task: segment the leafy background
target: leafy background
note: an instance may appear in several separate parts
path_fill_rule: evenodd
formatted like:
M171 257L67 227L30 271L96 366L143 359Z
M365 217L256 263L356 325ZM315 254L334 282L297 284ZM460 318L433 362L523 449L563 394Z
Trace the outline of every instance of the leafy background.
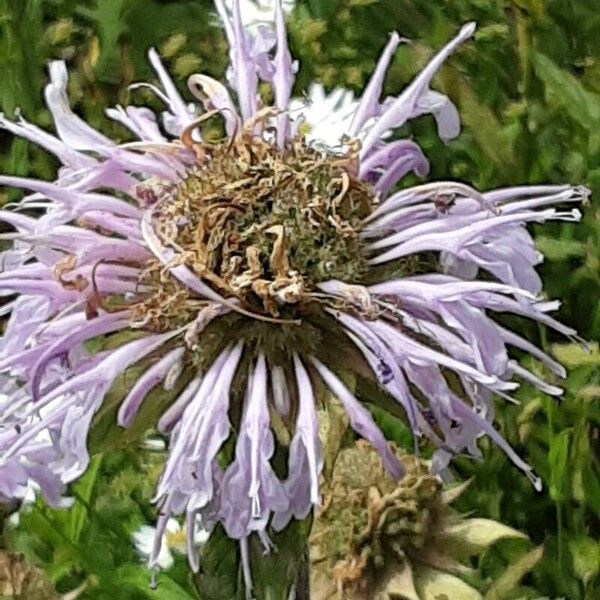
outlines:
M398 51L386 82L387 92L398 92L427 59L468 20L479 22L476 37L454 56L436 79L435 87L449 94L461 111L464 129L459 139L443 147L429 118L411 125L406 133L415 137L431 159L433 178L457 178L483 189L519 183L566 182L587 184L600 199L600 1L590 0L300 0L289 19L292 49L302 63L296 91L301 94L315 78L331 90L339 85L360 92L390 31L396 29L414 42ZM497 598L559 598L592 600L600 596L600 483L598 463L600 444L600 353L593 343L591 353L552 338L531 326L530 337L555 352L570 368L566 397L558 402L525 387L520 406L501 407L498 418L503 433L546 481L544 492L537 494L499 451L485 446L483 463L458 461L457 472L475 480L460 501L460 509L473 515L494 518L528 533L534 545L544 544L544 556L519 587L498 592ZM0 106L9 117L19 108L25 117L47 128L51 120L41 101L48 59L64 58L71 70L70 94L77 111L103 130L123 140L127 133L104 117L103 107L129 101L128 84L152 77L145 56L148 46L157 46L178 81L199 70L221 77L225 69L226 47L209 0L0 0ZM82 598L198 598L181 556L170 571L159 576L159 595L148 588L148 576L131 544L132 531L156 518L148 503L161 464L156 454L126 448L97 455L88 473L74 488L75 508L69 512L53 511L37 503L22 511L16 528L5 523L0 545L23 553L28 563L41 568L61 595L84 585ZM593 195L581 226L550 224L536 230L536 242L548 258L542 269L548 295L564 299L559 316L592 342L600 338L600 205ZM1 172L50 178L58 165L30 144L0 136ZM523 549L502 543L480 557L481 573L491 581L502 573L507 560ZM399 443L405 442L403 425L378 414L383 426ZM13 200L13 192L2 191L1 201ZM135 101L154 101L138 91Z

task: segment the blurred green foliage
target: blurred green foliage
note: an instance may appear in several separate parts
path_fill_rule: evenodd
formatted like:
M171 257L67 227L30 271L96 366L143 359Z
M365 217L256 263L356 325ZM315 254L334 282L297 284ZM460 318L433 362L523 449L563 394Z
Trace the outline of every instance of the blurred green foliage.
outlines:
M20 509L18 527L7 523L5 527L5 540L12 551L21 553L29 564L42 566L54 584L58 593L65 594L72 590L83 588L82 598L125 600L143 600L157 597L150 585L150 573L136 552L131 536L139 527L155 520L155 512L149 505L162 464L163 457L161 453L135 451L131 452L115 452L95 457L85 475L72 487L73 505L69 510L52 510L39 500ZM157 578L161 600L183 600L197 598L185 558L174 553L175 563L168 573L160 573Z
M485 443L485 460L479 464L459 460L457 470L461 477L474 477L473 483L458 503L459 508L485 514L528 533L534 544L544 544L545 551L543 559L535 570L531 583L537 591L551 598L558 597L592 600L600 595L600 483L598 459L600 446L600 355L596 344L589 353L576 345L556 345L551 350L571 371L565 383L565 396L558 402L525 385L518 395L520 406L503 407L499 412L502 433L544 480L543 494L536 493L531 486L508 462L503 453ZM498 549L494 549L484 560L483 567L493 573L495 565L499 562ZM533 361L526 365L535 371Z
M408 126L405 133L418 139L432 163L431 177L462 179L482 189L521 183L564 182L587 184L600 199L600 0L300 0L289 20L291 44L301 63L296 92L300 94L315 79L330 89L344 85L359 94L390 31L396 30L414 42L399 49L386 82L387 93L398 93L434 51L455 34L461 24L474 19L480 25L473 41L460 49L436 79L435 86L456 101L465 127L459 139L444 147L437 138L432 120L425 118ZM482 464L459 461L457 471L464 477L474 476L473 484L460 500L460 509L496 519L526 532L535 544L545 543L544 557L518 590L496 591L494 598L557 598L589 600L600 597L600 480L597 473L600 444L600 356L597 349L587 354L572 346L559 346L556 352L571 370L565 399L560 402L523 388L520 406L502 407L498 412L502 431L545 480L545 491L539 495L498 450L486 447ZM93 124L120 140L128 134L104 116L105 106L156 101L142 90L129 93L128 84L153 77L146 60L147 48L157 46L178 82L197 70L221 77L226 67L227 49L209 0L0 0L0 106L9 117L17 111L44 128L52 125L42 100L48 59L65 58L71 70L70 95L77 111ZM95 459L89 473L74 487L75 507L70 512L54 511L37 504L22 512L20 526L7 534L5 542L45 569L61 594L86 582L85 598L150 598L149 579L132 546L130 534L141 524L153 521L155 515L148 505L158 467L147 454L114 452ZM537 245L548 257L542 269L548 295L565 300L560 316L589 340L600 338L600 202L593 197L581 226L551 224L537 230ZM3 134L0 138L0 171L51 179L57 165L38 149ZM159 578L162 599L197 597L183 560L178 557L174 568ZM482 559L481 571L494 581L508 558L523 556L524 549L508 542L490 550ZM410 442L401 422L378 414L386 433L410 448ZM531 337L546 345L539 331L532 327ZM3 200L12 199L12 192L4 192Z

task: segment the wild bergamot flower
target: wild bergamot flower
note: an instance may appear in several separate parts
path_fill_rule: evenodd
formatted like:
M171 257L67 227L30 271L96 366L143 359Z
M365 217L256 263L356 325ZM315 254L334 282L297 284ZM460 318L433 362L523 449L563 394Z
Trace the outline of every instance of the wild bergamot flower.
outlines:
M107 115L129 128L139 141L119 145L74 115L67 100L67 71L64 62L52 62L46 96L57 137L23 120L1 120L2 127L49 150L63 163L54 182L3 176L0 184L32 191L16 206L0 211L2 220L14 228L11 246L2 252L1 291L12 299L1 309L9 318L1 341L0 366L4 372L0 440L0 495L6 499L22 497L32 480L52 504L62 503L66 484L78 478L88 466L87 436L93 420L120 381L119 426L129 427L147 403L159 405L154 391L160 386L174 398L155 425L169 440L168 457L155 495L160 515L150 565L155 566L164 529L172 515L185 515L190 533L199 514L206 525L221 523L230 537L238 540L247 567L247 537L255 531L269 549L269 530L282 530L292 518L303 519L320 500L319 487L322 459L315 402L324 386L340 401L354 430L376 448L391 476L400 478L404 469L369 413L340 374L349 370L373 381L403 409L416 437L425 436L436 448L433 465L439 473L457 452L478 456L477 438L488 434L538 486L538 480L492 426L494 396L506 397L523 379L550 394L561 393L509 357L508 346L528 352L561 377L564 368L525 339L492 320L496 311L530 318L572 337L576 333L547 314L558 304L541 300L541 282L533 267L541 260L525 227L530 222L579 219L579 211L552 207L582 200L588 191L568 186L517 187L481 193L463 183L437 181L395 192L396 185L410 170L425 176L428 162L415 141L393 138L393 131L420 114L433 114L444 142L459 134L458 113L451 101L428 86L445 59L474 32L474 24L465 25L398 97L381 98L385 72L402 39L393 33L345 131L334 147L302 137L302 110L289 110L296 68L288 49L281 3L277 4L275 29L243 30L238 2L231 12L216 0L230 45L229 86L203 75L192 76L187 84L201 106L184 103L154 49L148 53L161 87L146 84L167 107L160 123L149 109L137 106L109 108ZM280 478L271 463L277 445L270 425L275 418L290 431L287 477ZM268 106L259 93L259 82L270 84L274 101ZM192 534L189 545L189 562L198 568ZM214 118L222 119L223 136L215 135Z

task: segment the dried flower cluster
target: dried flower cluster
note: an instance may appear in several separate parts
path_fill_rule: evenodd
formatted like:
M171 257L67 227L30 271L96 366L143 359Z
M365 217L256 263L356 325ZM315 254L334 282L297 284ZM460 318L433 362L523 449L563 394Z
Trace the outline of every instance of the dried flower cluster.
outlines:
M460 577L471 572L470 556L475 556L503 538L527 538L522 533L494 521L460 516L450 506L461 494L468 483L444 489L439 478L431 474L428 465L417 457L397 451L398 456L405 468L405 474L400 481L394 481L386 473L379 455L368 443L358 442L355 446L342 450L337 459L331 479L325 490L323 506L317 513L311 537L311 598L322 600L371 598L375 600L389 600L396 598L419 600L438 598L438 593L446 593L448 598L481 598L480 594Z

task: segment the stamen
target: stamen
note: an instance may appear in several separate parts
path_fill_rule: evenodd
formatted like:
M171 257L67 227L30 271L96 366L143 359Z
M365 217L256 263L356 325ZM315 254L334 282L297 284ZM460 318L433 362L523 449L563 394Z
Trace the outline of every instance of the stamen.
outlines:
M261 516L261 505L258 493L258 491L253 494L251 499L252 503L252 518L255 519L259 519Z

